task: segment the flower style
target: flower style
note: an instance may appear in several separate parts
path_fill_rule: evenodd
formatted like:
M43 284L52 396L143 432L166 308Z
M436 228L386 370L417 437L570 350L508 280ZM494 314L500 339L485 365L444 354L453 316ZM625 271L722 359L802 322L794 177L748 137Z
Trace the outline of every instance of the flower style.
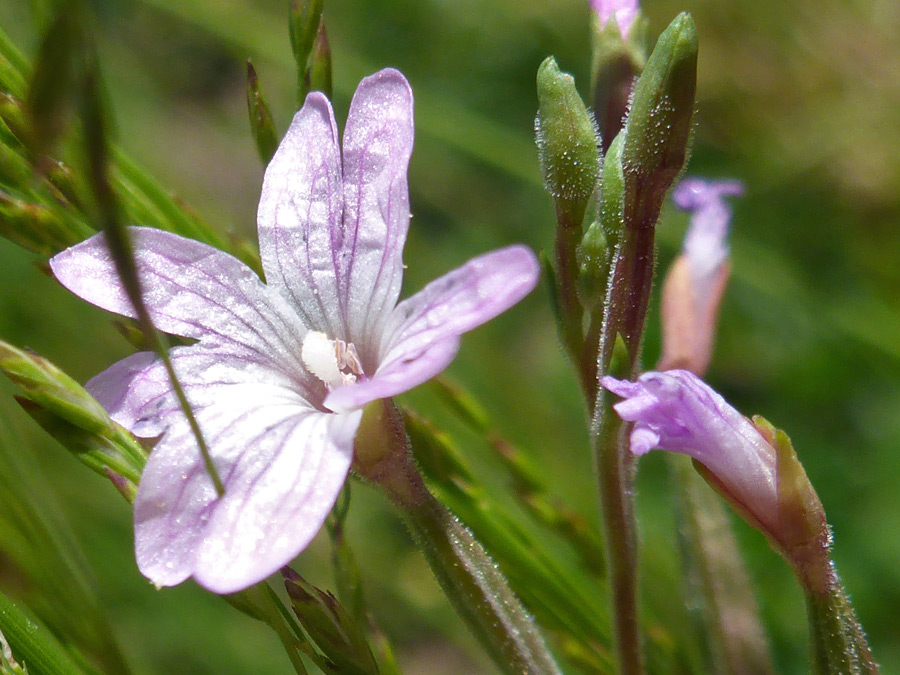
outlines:
M639 5L638 0L590 0L592 8L598 14L600 26L604 28L613 16L623 38L627 39L632 26L637 16L639 9Z
M674 262L664 282L662 295L663 351L659 369L683 368L701 375L705 372L711 356L718 309L729 277L727 238L732 212L724 197L743 194L743 186L739 181L729 180L709 181L697 178L689 178L680 182L673 192L673 200L681 209L691 212L692 218L684 241L682 253Z
M197 341L171 350L173 365L201 427L226 493L219 499L160 360L146 351L126 358L88 382L88 388L117 421L141 437L160 437L142 474L135 506L136 557L142 573L158 586L175 585L191 577L211 591L227 594L248 587L285 565L313 539L341 490L352 460L355 435L366 403L402 393L443 371L454 357L462 334L506 310L532 290L539 274L535 256L525 247L513 246L477 257L397 304L403 272L402 253L409 222L407 170L413 142L413 96L406 79L390 68L363 80L353 99L340 149L332 106L322 93L312 92L295 118L266 172L258 212L259 243L266 283L236 258L201 243L150 228L130 230L147 306L158 329ZM102 233L52 258L53 273L70 291L105 309L131 317L136 315L119 279Z
M692 373L682 370L673 370L665 372L646 372L635 382L622 381L608 376L601 379L602 386L624 400L612 406L622 419L634 423L630 441L631 453L641 456L655 448L687 455L704 465L739 509L753 518L763 531L773 535L781 531L781 513L778 479L778 459L776 450L753 423L731 406L717 393Z

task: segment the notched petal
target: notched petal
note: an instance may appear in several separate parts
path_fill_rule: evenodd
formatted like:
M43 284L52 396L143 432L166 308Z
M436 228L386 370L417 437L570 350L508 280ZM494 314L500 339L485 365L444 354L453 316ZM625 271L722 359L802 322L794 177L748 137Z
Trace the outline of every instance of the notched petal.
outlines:
M342 220L343 192L337 127L330 102L321 92L312 92L303 107L295 116L265 173L258 212L258 233L261 256L268 284L276 288L288 298L307 326L333 335L342 325L342 296L338 287L336 246Z
M370 344L380 332L399 296L403 270L402 255L410 218L407 172L414 136L412 90L402 74L392 69L387 69L362 80L353 98L344 135L343 151L344 205L343 227L335 235L339 282L345 299L346 340L358 344ZM375 354L362 354L364 363Z

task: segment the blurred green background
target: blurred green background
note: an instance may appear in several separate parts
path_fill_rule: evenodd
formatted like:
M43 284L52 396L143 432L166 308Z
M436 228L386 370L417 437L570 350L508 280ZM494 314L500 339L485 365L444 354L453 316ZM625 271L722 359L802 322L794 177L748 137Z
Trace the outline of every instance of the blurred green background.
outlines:
M732 281L723 306L718 344L708 380L743 412L761 414L789 432L835 529L835 561L886 674L900 668L900 360L900 5L893 0L730 0L648 0L644 6L655 36L681 9L693 12L701 43L696 144L688 171L701 175L739 177L747 183L747 196L735 203ZM554 219L550 201L541 188L533 137L535 69L551 53L586 92L590 53L587 3L579 0L329 0L324 13L334 56L336 116L343 121L354 86L362 76L389 65L403 70L416 92L417 142L409 174L413 217L407 253L406 294L486 249L520 241L539 249L551 246ZM244 95L244 63L252 57L282 132L297 106L284 0L95 0L104 71L115 111L118 141L131 155L223 231L252 239L262 170L249 132ZM130 512L115 491L59 448L18 410L6 380L0 383L3 444L29 467L33 500L69 521L100 590L101 601L130 664L139 673L287 673L289 665L269 630L189 584L156 592L133 565ZM543 286L513 311L468 337L449 373L477 394L501 431L538 459L549 483L596 523L595 497L582 403L559 346ZM448 606L404 530L379 496L355 484L350 529L373 609L410 673L492 672ZM38 259L4 240L0 242L0 338L36 350L83 381L130 351L105 314L71 297L38 269ZM661 458L651 454L641 465L638 499L644 555L645 596L662 623L681 617L671 491ZM788 569L757 533L736 522L781 673L804 672L807 656L803 599ZM0 25L30 57L35 52L44 3L0 0ZM491 491L508 489L499 463L477 439L468 439L468 454ZM683 233L686 217L667 208L660 226L660 270L665 270ZM328 543L322 536L297 564L313 581L329 587ZM31 600L39 589L29 588L0 549L0 590ZM402 401L445 424L446 412L427 388L403 397ZM644 362L652 366L659 350L655 310L650 319Z

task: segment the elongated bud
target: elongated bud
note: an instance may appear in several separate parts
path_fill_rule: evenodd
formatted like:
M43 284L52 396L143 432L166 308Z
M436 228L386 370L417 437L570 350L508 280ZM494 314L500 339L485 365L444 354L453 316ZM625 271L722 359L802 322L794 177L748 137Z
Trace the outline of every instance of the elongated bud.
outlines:
M53 364L42 357L17 348L0 340L0 368L26 395L29 399L78 427L93 432L102 432L111 427L113 423L105 410L82 386Z
M661 35L634 90L632 103L625 129L626 136L623 153L628 209L634 211L632 217L640 227L653 227L657 221L664 196L685 164L692 135L695 104L698 44L693 20L689 14L683 13L676 17Z
M588 309L595 309L605 297L608 285L612 259L621 237L624 224L624 176L621 153L625 137L618 135L612 142L603 163L599 204L599 220L589 227L582 241L579 275L579 292L583 302Z
M63 131L65 123L72 110L83 66L83 35L78 5L73 2L62 2L43 37L29 85L26 105L30 126L30 133L25 141L31 150L36 167L41 172L43 158L50 153Z
M613 341L619 333L624 339L635 367L641 345L655 266L655 227L666 192L685 164L691 134L696 86L697 42L693 22L689 14L680 14L660 37L643 73L635 86L631 111L623 131L622 164L624 191L622 208L623 228L621 242L617 249L610 299L604 321L602 337L601 371L605 371L610 359Z
M324 0L289 0L289 22L290 40L297 70L297 75L299 102L302 105L309 90L306 83L307 70L308 64L320 23Z
M602 175L599 204L599 211L601 223L610 249L614 249L619 244L625 225L625 179L622 161L622 152L624 145L624 136L619 135L613 141L605 158Z
M619 132L624 123L635 78L641 73L647 57L646 44L647 22L641 14L636 0L591 0L595 11L591 23L592 45L591 85L593 109L601 135L603 152L607 153L609 145Z
M332 64L331 52L324 23L320 22L306 73L306 83L308 91L321 91L330 99L333 93Z
M578 251L578 295L583 306L589 311L595 308L602 301L605 296L610 265L610 247L602 226L598 220L589 225Z
M596 187L600 169L597 133L591 116L577 92L572 76L559 70L555 59L548 57L539 68L537 78L539 109L536 121L536 140L545 186L552 196L559 210L564 212L570 225L574 227L580 226L587 206Z
M293 610L304 628L331 664L336 668L336 672L341 672L377 675L378 669L373 655L366 641L364 629L360 626L331 593L325 592L310 584L289 568L283 568L282 573ZM324 668L325 673L335 669Z
M278 146L278 138L269 106L262 93L257 73L249 58L247 64L247 100L250 125L258 153L264 166L268 165Z

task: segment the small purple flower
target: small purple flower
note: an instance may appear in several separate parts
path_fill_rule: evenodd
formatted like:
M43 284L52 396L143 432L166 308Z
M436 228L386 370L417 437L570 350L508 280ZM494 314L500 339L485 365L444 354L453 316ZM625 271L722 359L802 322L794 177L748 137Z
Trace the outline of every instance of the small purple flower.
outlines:
M780 518L776 451L754 424L726 402L721 396L692 373L682 370L672 370L664 372L648 372L641 375L637 382L622 381L608 376L601 379L602 386L623 399L613 407L623 420L634 423L630 443L632 453L640 456L655 448L690 456L706 467L741 509L752 516L768 533L780 533Z
M682 254L674 261L663 284L662 300L663 352L659 365L660 369L685 368L697 374L705 372L711 357L718 310L728 280L728 259L727 236L732 213L725 197L743 193L743 185L737 181L708 181L697 178L688 178L680 182L673 192L674 201L679 207L692 213L691 223L685 238Z
M403 250L409 222L407 170L413 142L413 96L406 79L389 68L361 81L352 102L341 148L331 104L320 92L310 93L266 171L258 213L259 242L266 283L237 259L209 246L152 228L131 229L145 300L158 329L197 341L171 350L173 364L199 422L226 491L219 499L161 364L150 352L126 358L88 382L88 388L116 420L140 437L160 437L142 475L135 505L136 556L140 570L157 586L172 586L192 577L211 591L230 594L260 581L289 562L312 540L334 503L351 465L355 435L366 403L402 393L443 371L455 356L462 334L498 315L534 289L539 273L534 255L524 246L512 246L475 258L399 304ZM133 308L118 278L103 235L97 235L51 259L52 271L68 289L104 309L134 317Z
M690 262L693 274L697 280L711 278L728 256L727 239L732 213L725 197L742 195L744 191L743 183L735 180L708 180L692 177L681 181L673 191L673 199L678 207L692 214L690 225L683 244L683 251Z
M638 0L590 0L591 6L598 15L600 24L604 28L613 16L616 22L623 38L627 39L629 33L639 10L639 5Z

